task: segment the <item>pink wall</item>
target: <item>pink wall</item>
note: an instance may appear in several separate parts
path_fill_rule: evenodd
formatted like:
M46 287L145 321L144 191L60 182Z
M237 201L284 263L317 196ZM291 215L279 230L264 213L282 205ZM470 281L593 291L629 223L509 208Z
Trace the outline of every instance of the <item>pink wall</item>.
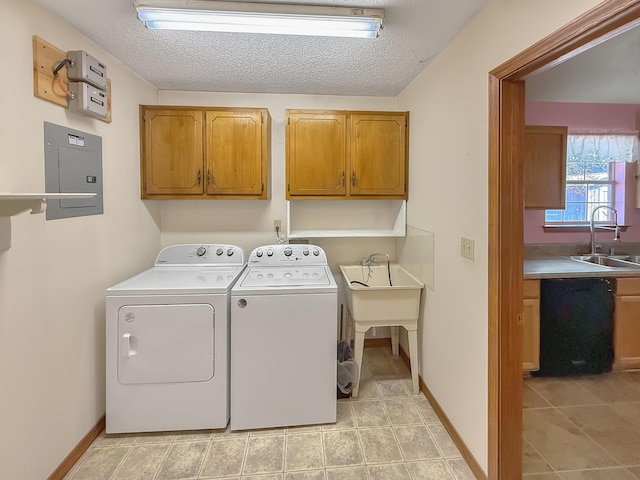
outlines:
M543 102L526 102L525 121L527 125L566 125L570 130L637 130L636 116L640 109L640 105L608 104L590 104ZM543 232L544 210L525 210L524 215L524 243L589 243L589 236L588 232L566 233ZM625 171L625 185L624 222L629 228L621 234L621 242L640 242L640 209L636 208L636 179L636 163L632 164L620 164L616 172ZM613 235L608 232L603 232L598 234L599 241L607 242L613 240ZM622 206L617 206L620 211Z

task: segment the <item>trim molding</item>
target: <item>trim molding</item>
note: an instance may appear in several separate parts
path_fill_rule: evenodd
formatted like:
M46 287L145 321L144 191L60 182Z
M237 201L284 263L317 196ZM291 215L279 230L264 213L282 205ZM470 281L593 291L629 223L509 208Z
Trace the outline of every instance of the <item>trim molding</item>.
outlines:
M391 348L391 338L387 337L388 338L365 338L364 343L364 347L387 347L387 346Z
M56 469L48 478L48 480L63 480L66 475L70 472L73 467L105 428L105 416L103 415L94 426L79 442Z
M421 376L419 376L419 381L420 389L424 394L433 408L436 414L443 424L445 428L458 448L472 472L478 480L487 480L487 476L453 425L436 399L429 389ZM406 366L410 369L410 359L400 343L399 348L399 354Z
M453 425L421 377L419 377L419 381L421 390L424 393L432 407L461 453L472 472L478 480L487 480L487 476L471 452L462 439L462 438Z
M525 87L524 80L533 74L545 71L610 38L640 24L640 0L606 0L489 72L488 166L488 324L488 471L490 480L510 480L522 477L522 320L523 200L524 155L522 144L524 132Z

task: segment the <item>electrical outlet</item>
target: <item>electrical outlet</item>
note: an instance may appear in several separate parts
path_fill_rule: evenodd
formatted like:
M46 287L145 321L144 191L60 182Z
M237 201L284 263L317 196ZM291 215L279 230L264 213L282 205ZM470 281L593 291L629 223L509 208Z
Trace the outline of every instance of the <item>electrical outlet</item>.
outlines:
M461 256L469 259L474 261L474 256L475 242L473 239L465 237L461 237Z
M277 231L281 232L281 220L274 220L274 231L279 232Z

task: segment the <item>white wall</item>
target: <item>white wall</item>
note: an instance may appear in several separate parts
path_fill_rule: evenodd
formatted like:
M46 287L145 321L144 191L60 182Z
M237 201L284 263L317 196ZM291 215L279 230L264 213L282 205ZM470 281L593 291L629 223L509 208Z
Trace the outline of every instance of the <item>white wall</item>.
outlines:
M21 214L12 218L12 248L0 253L0 465L0 477L15 480L46 479L105 412L104 345L104 288L150 265L160 247L159 211L156 206L145 206L139 199L138 103L156 103L158 92L98 48L85 37L31 3L1 1L0 10L3 26L0 30L0 56L3 66L3 79L0 91L0 192L44 192L43 122L47 121L101 136L103 141L104 215L47 221L44 215ZM107 124L33 97L32 35L37 35L64 51L82 49L102 60L107 66L113 89L113 123Z
M536 1L495 0L478 14L442 53L400 94L398 108L411 110L410 176L408 214L408 224L435 233L435 274L433 291L428 292L420 341L421 357L421 375L481 466L487 471L487 386L488 328L487 324L488 246L487 187L488 72L596 4L596 0ZM460 235L475 239L475 262L460 257Z
M271 200L265 201L241 200L224 200L202 201L193 200L151 201L146 203L161 203L162 215L162 242L164 246L172 244L194 242L229 243L237 244L245 248L247 255L255 247L276 242L273 226L273 219L282 219L282 227L286 232L286 224L284 123L286 109L394 110L398 110L396 97L363 97L224 93L161 91L159 104L168 105L199 105L206 106L267 108L272 118ZM387 252L395 259L395 241L391 238L379 238L359 239L310 239L310 242L325 248L334 273L338 271L337 266L342 263L353 263L373 252ZM344 206L336 202L335 216L340 215ZM344 217L343 222L348 225L348 217Z

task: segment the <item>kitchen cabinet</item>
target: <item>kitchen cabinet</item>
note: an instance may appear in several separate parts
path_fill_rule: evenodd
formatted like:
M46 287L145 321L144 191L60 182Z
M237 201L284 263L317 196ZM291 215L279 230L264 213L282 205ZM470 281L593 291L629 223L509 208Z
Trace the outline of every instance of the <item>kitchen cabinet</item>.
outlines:
M524 280L523 285L523 333L522 337L523 343L523 361L522 365L523 373L539 370L540 365L539 360L540 338L540 280Z
M524 144L525 157L524 172L524 205L526 209L565 209L566 183L567 127L563 126L526 126Z
M267 199L269 194L268 184L270 161L270 139L271 119L267 109L202 107L177 107L140 105L141 147L141 190L143 199Z
M614 325L614 359L613 368L618 370L621 369L640 368L640 278L634 278L626 277L617 279L615 302Z
M287 200L304 199L385 199L404 200L408 198L407 187L408 165L408 112L321 111L317 110L287 110L285 127Z

